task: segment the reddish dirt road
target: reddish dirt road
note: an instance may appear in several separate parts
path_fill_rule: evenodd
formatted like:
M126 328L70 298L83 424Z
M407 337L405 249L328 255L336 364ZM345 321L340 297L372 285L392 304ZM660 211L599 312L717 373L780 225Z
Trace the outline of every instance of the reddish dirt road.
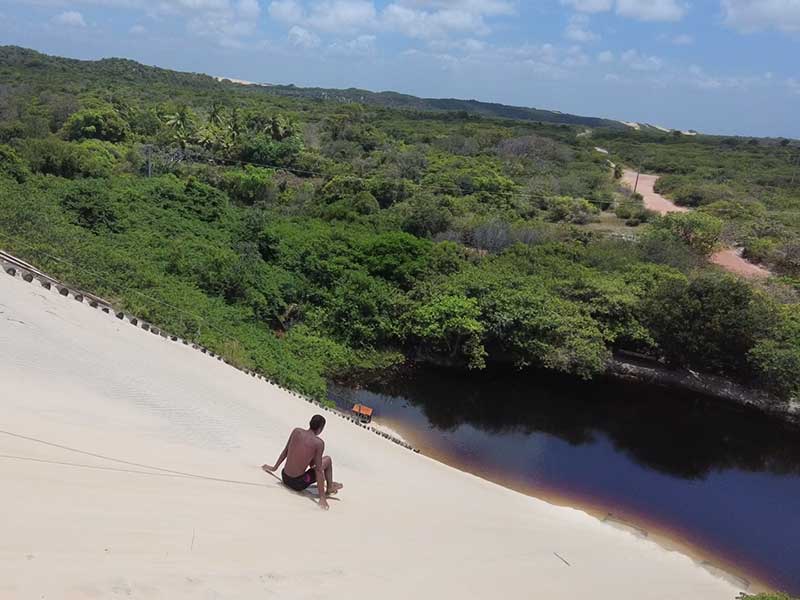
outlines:
M675 205L674 203L655 192L654 186L659 177L655 175L643 174L639 175L638 185L636 185L637 173L631 170L625 170L622 182L632 189L636 188L637 192L643 196L644 206L648 209L663 215L672 212L688 212L687 208Z
M636 186L637 192L641 194L646 208L663 215L672 212L688 212L688 208L679 206L656 192L654 186L659 177L657 175L643 174L639 175L638 185L636 185L637 172L625 169L622 182L632 189ZM735 274L748 278L764 278L772 275L769 271L744 259L736 249L728 248L714 253L710 258L711 262Z
M711 262L731 272L747 278L765 278L770 276L771 272L764 268L748 261L742 257L736 249L729 248L714 253L710 258Z

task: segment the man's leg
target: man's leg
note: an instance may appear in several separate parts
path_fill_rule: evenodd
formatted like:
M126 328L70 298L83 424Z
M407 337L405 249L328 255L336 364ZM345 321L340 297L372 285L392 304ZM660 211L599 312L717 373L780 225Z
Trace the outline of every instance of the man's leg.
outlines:
M334 494L343 487L342 484L333 481L333 472L332 459L328 456L324 456L322 462L324 472L326 481L326 494Z

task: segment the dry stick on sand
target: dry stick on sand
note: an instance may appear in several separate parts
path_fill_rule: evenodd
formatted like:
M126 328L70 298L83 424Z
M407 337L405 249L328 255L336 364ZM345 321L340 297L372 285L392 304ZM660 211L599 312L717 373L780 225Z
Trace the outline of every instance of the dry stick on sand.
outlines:
M567 565L567 566L571 566L571 564L565 559L556 552L554 552L552 553Z

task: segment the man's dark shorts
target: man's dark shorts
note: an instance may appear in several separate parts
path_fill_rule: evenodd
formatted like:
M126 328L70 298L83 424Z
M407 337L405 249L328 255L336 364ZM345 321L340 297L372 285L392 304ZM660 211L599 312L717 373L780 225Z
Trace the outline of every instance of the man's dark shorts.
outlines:
M314 469L309 469L303 474L297 477L289 477L283 469L282 472L282 480L285 485L291 489L299 492L305 490L311 485L316 482L316 474Z

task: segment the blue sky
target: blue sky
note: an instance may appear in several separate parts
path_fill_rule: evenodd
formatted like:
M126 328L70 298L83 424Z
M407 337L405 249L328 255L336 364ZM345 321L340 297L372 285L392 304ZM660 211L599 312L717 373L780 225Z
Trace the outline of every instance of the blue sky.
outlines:
M262 82L400 91L428 97L471 98L718 133L800 137L800 0L386 0L0 0L0 44L17 44L49 53L79 58L125 57L160 66Z

